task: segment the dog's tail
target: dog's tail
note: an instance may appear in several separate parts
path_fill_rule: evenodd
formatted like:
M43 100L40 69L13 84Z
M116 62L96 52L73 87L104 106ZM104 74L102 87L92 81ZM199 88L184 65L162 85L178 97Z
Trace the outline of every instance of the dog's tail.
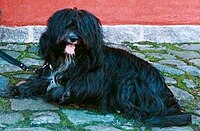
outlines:
M185 126L191 124L191 114L179 114L179 115L163 116L155 117L144 120L142 121L145 123L150 126L161 127L176 126Z

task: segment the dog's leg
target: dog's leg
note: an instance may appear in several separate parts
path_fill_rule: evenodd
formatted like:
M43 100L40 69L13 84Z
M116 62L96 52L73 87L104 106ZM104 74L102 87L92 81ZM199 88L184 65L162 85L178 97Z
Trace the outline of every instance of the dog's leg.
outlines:
M48 83L46 79L33 79L35 80L31 80L17 86L14 86L8 87L5 89L0 91L0 95L3 97L12 97L16 96L25 97L29 97L43 95L45 94L47 89Z
M49 66L45 66L41 68L40 68L35 75L30 77L30 79L26 81L26 82L16 86L7 87L4 89L0 90L0 96L5 97L12 97L17 96L24 97L28 97L42 95L46 94L47 89L49 82L48 77L51 73L51 68L50 70Z
M99 110L100 108L101 113L105 115L106 114L108 114L110 109L109 108L110 103L109 98L108 96L104 96L101 100L99 106Z
M133 76L127 76L125 77L121 77L121 81L119 83L117 98L117 101L120 106L121 110L124 114L124 115L128 117L137 118L153 116L161 115L165 114L165 107L160 97L155 93L149 89L147 87L141 79L137 78L138 77L133 78Z
M55 87L48 91L47 92L45 96L46 96L47 101L51 101L56 102L61 104L65 104L70 103L70 91L68 91L68 89L63 88L65 87L61 87L57 86L59 87Z

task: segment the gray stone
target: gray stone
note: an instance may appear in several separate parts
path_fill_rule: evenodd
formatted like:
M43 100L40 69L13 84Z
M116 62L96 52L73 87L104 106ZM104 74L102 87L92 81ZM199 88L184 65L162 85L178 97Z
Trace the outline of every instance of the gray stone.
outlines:
M153 45L142 44L134 43L132 45L137 47L140 48L153 48Z
M21 43L26 41L29 37L29 32L28 28L22 27L17 27L13 28L11 27L7 27L1 26L0 29L0 41L3 42L14 42Z
M14 51L5 51L5 53L6 53L14 58L18 58L21 54L21 53Z
M120 127L126 130L134 130L134 128L129 126L122 126Z
M31 46L28 51L32 53L37 53L39 49L39 47L37 46Z
M169 51L169 53L175 55L184 59L188 60L196 58L200 58L200 54L196 52L192 51L176 51L173 50Z
M61 128L59 131L75 131L73 130L72 130L66 127Z
M14 75L15 78L28 79L29 79L29 77L33 75L30 74L17 74L19 75Z
M5 53L16 59L17 58L19 57L21 53L14 51L4 51ZM9 63L1 58L0 59L0 65L7 64Z
M166 83L171 84L177 84L177 81L174 79L173 78L164 76L165 80Z
M176 43L193 42L198 42L199 40L200 35L200 31L197 26L188 26L182 25L184 26L144 26L143 30L144 36L143 35L145 41L150 41L160 43ZM193 35L196 34L196 36Z
M136 43L132 44L132 45L140 49L141 50L154 50L158 51L162 50L166 50L166 47L162 46L164 47L154 47L153 45L141 44Z
M114 117L113 115L94 115L90 113L90 115L88 111L82 110L84 111L75 110L71 110L65 109L67 110L62 110L63 113L67 116L70 121L76 125L85 124L87 124L93 122L113 122L115 118Z
M152 131L195 131L190 127L170 127L162 128L154 127L153 126Z
M154 67L160 70L161 71L171 74L176 75L183 75L186 74L182 71L178 69L173 68L168 66L157 63L153 63Z
M12 72L21 70L22 69L17 66L12 65L8 63L6 64L0 64L0 73L8 72Z
M84 128L87 129L91 131L123 131L121 130L113 127L101 125L90 125L92 126L88 126Z
M116 25L114 26L103 26L103 30L105 38L105 41L109 41L111 42L118 43L118 44L125 41L135 42L144 41L150 41L160 43L174 43L195 42L200 42L200 31L199 26L183 25L179 26L175 25L171 26L160 26L138 25ZM0 42L16 42L20 43L24 42L27 43L34 42L38 42L41 35L44 31L46 28L46 26L32 26L14 27L10 27L0 26Z
M146 60L145 55L141 53L137 52L132 52L132 54L144 60Z
M194 113L198 114L199 116L200 114L200 110L195 110Z
M18 122L25 120L24 119L23 115L19 113L10 113L8 114L0 114L0 124L14 124Z
M37 59L41 59L41 57L36 54L34 54L30 53L29 56L31 58Z
M192 124L199 125L200 127L200 117L195 115L192 115Z
M166 50L166 47L150 47L152 48L144 47L139 47L140 50L152 50L157 51Z
M178 47L185 50L187 50L200 51L200 44L184 44L180 46Z
M119 44L123 42L127 42L125 41L132 42L137 42L142 40L143 36L140 35L142 35L140 30L140 26L122 26L118 25L120 26L103 26L103 30L105 38L104 40L107 42L109 42Z
M13 44L9 44L5 46L0 46L0 49L10 50L15 51L25 51L27 47L26 45L21 45Z
M145 53L145 55L149 56L160 59L164 59L169 60L175 59L177 58L169 54L153 53Z
M169 88L173 93L179 102L180 101L190 101L194 100L194 96L189 93L188 92L178 88L174 86L169 86Z
M31 41L35 42L38 42L40 38L42 33L46 30L46 26L32 26L33 34L32 32L33 36L32 38L33 40Z
M40 66L44 63L42 62L44 61L35 59L29 58L24 58L22 59L22 63L23 63L28 66L32 65L36 65Z
M159 61L159 63L165 64L176 65L174 66L181 65L188 65L184 62L179 60L163 60Z
M195 83L191 80L187 79L184 79L183 81L186 85L189 89L190 88L194 89L196 87Z
M61 121L59 115L57 113L48 111L49 112L41 112L33 113L33 114L30 119L31 120L31 124L59 124Z
M4 89L8 86L9 82L9 79L6 77L0 75L0 89Z
M148 40L146 41L159 41L159 43L161 43L169 41L173 41L174 37L177 37L175 36L174 36L173 29L166 27L161 27L159 28L155 26L156 27L152 26L145 26L144 29L144 38Z
M4 64L9 64L9 63L1 58L0 59L0 66L4 66Z
M3 130L5 131L52 131L48 129L47 128L39 127L31 127L29 128L11 128Z
M190 62L200 67L200 59L193 59L188 62Z
M55 110L60 109L54 105L51 104L43 101L42 99L32 100L34 99L10 99L11 105L11 109L17 111L29 110L33 111L46 110Z
M200 109L200 102L197 102L197 108Z
M4 130L1 128L6 128L8 126L0 124L0 131Z
M179 69L184 70L184 71L189 73L193 75L194 76L200 77L200 69L196 67L192 66L178 66Z

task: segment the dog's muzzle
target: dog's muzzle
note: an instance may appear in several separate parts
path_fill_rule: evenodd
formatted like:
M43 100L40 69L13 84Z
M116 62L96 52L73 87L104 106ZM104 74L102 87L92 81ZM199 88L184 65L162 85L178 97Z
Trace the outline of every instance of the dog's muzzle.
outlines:
M79 39L78 35L72 32L70 33L69 33L68 37L65 38L65 40L67 43L71 43L72 44L77 43Z
M79 39L78 35L72 32L70 33L69 34L69 35L64 38L64 40L66 43L65 49L64 52L65 53L72 55L76 54L75 53L75 45L78 44Z

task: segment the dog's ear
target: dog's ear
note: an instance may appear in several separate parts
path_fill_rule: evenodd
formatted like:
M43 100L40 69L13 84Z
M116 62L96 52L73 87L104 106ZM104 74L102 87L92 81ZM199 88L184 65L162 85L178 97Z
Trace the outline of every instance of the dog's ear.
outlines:
M103 42L103 33L100 20L94 15L93 14L88 12L84 10L79 10L78 13L79 14L79 18L76 19L78 28L81 33L81 36L83 36L83 38L85 42L86 43L91 45L88 45L92 47L95 46L102 46Z
M41 36L39 42L39 52L38 52L42 59L46 60L44 61L50 64L52 63L53 60L54 62L55 57L53 53L53 51L51 51L50 45L51 45L48 37L47 32L44 32Z

